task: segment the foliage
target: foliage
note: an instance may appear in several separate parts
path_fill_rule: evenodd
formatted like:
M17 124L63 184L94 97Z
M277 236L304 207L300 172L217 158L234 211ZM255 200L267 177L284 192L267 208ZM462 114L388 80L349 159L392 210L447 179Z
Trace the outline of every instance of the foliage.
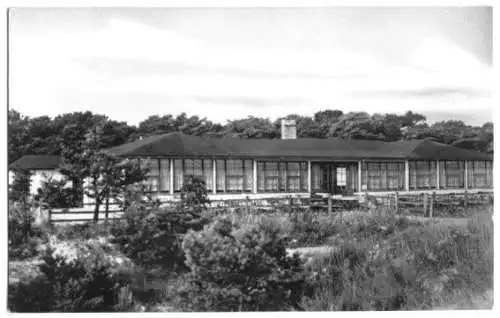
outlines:
M9 164L26 154L45 154L62 155L68 164L79 166L85 165L85 159L79 157L85 148L86 136L89 130L98 125L101 127L101 143L98 149L104 149L115 146L147 136L178 131L191 135L203 136L253 138L280 138L280 118L273 122L266 118L250 117L232 120L223 125L195 116L188 116L184 113L174 116L169 114L161 116L153 115L139 123L137 127L111 120L105 116L88 112L77 112L63 114L52 119L46 116L32 118L24 116L11 108L8 115L9 143L8 158ZM444 143L451 144L468 149L493 152L493 125L490 121L481 126L469 126L459 121L449 120L428 125L425 116L409 111L402 115L388 114L376 114L371 116L363 113L351 113L345 114L339 110L326 109L317 112L311 117L292 114L281 117L297 121L297 137L327 138L332 137L359 139L397 140L404 139L423 139L428 138ZM76 191L81 191L75 181L82 177L76 168L67 175L73 182Z
M461 307L466 309L469 303L463 300L464 296L473 297L493 288L493 226L490 214L483 213L469 221L466 227L461 227L439 224L416 224L409 220L399 221L387 219L383 222L377 217L372 220L368 219L353 231L343 233L343 242L328 255L315 257L307 266L308 276L308 287L313 291L312 295L303 299L303 306L308 310L375 310L424 309L441 308L461 297ZM352 219L357 223L363 219Z
M204 180L200 178L192 176L189 176L183 185L181 189L181 200L182 208L191 210L194 212L201 213L201 211L205 209L207 204L211 203L210 202L206 188L206 185Z
M123 219L113 224L111 228L111 233L113 236L113 242L118 244L126 255L141 264L147 266L160 266L167 269L177 270L181 271L185 269L184 262L184 254L181 247L182 234L186 233L189 229L199 230L209 221L198 215L175 210L155 208L151 209L145 209L140 205L132 204L126 211Z
M191 271L189 275L190 282L183 292L185 301L184 306L191 310L228 311L279 310L298 308L298 302L302 295L303 278L301 261L297 255L290 257L286 254L286 240L276 228L263 227L263 224L240 226L231 222L227 219L220 219L207 226L200 232L191 231L185 235L182 246L186 254L186 263Z
M49 208L65 208L74 207L78 206L78 199L75 195L73 189L67 186L68 181L65 179L57 180L50 178L48 180L44 180L42 184L34 198L40 205Z
M14 173L14 177L11 184L9 186L9 200L19 202L27 202L28 198L30 194L29 192L30 186L30 179L31 175L29 171L21 169L16 169L12 171Z
M20 258L22 259L33 256L37 254L37 246L40 240L42 240L43 234L34 224L35 219L32 207L30 205L17 202L9 202L8 221L8 238L9 244L8 248L10 258Z
M125 185L123 194L121 198L115 198L121 208L125 211L129 210L134 211L146 212L152 209L157 209L160 205L159 199L153 197L149 189L148 185L141 183L135 183L133 184Z
M103 136L106 126L106 122L101 122L91 128L85 136L85 140L81 143L84 148L77 162L70 163L63 166L62 171L69 175L78 175L81 179L88 178L88 183L84 188L84 193L94 200L94 222L98 222L99 210L103 203L106 207L106 221L110 198L117 200L123 196L127 186L136 183L143 181L146 177L148 170L139 160L125 159L120 158L111 153L101 150L104 143Z
M44 253L42 263L38 266L42 275L29 282L20 282L9 286L8 306L10 311L21 312L91 312L114 311L118 309L126 310L123 305L123 297L119 297L129 282L127 274L131 266L122 259L109 257L109 251L99 243L87 241L72 245L53 241Z

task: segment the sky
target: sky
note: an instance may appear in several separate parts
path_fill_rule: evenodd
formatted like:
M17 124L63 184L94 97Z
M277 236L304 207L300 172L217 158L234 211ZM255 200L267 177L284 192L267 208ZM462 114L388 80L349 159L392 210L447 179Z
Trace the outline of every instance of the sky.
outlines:
M493 105L492 82L492 8L339 8L325 7L321 8L131 8L55 9L14 8L9 13L9 107L31 117L43 115L56 116L63 113L88 110L134 125L152 115L178 114L184 112L222 123L226 120L251 116L277 118L292 113L310 116L320 110L335 109L373 113L402 113L410 110L426 115L430 122L451 119L463 120L474 126L492 120Z

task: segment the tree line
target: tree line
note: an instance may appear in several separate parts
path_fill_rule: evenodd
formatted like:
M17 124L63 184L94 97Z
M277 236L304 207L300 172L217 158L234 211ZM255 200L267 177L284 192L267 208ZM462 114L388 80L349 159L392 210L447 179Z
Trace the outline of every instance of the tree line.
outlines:
M24 115L11 108L8 114L8 158L9 164L27 154L42 154L57 155L75 159L87 149L88 133L99 126L99 148L108 148L152 135L173 132L180 132L190 135L216 137L262 138L276 139L281 137L280 119L296 119L298 138L335 138L392 141L418 139L431 139L442 143L484 152L493 152L493 122L487 122L480 126L471 126L462 121L454 120L441 121L429 124L425 115L408 111L404 114L369 114L365 112L351 112L345 113L340 110L324 110L316 112L312 117L290 114L276 120L252 116L228 121L223 125L198 116L189 116L184 113L176 115L151 115L136 126L113 120L102 114L95 114L90 111L67 113L52 118L48 116L30 117Z

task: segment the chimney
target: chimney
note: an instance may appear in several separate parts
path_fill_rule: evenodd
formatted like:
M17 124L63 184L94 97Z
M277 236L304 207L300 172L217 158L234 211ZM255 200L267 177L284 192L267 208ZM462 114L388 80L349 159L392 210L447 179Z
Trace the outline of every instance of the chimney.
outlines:
M295 120L290 120L282 119L281 122L281 139L295 139L297 138L296 131L296 124Z

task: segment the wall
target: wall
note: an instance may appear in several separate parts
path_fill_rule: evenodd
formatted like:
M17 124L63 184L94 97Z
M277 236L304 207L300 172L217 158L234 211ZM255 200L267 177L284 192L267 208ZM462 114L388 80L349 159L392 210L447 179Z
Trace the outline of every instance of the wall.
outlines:
M37 194L39 188L40 189L41 187L43 182L48 180L51 178L54 180L60 180L64 179L64 175L62 175L59 171L53 170L35 170L31 171L31 177L30 194L35 195L33 194ZM67 186L71 186L71 185L69 181Z

